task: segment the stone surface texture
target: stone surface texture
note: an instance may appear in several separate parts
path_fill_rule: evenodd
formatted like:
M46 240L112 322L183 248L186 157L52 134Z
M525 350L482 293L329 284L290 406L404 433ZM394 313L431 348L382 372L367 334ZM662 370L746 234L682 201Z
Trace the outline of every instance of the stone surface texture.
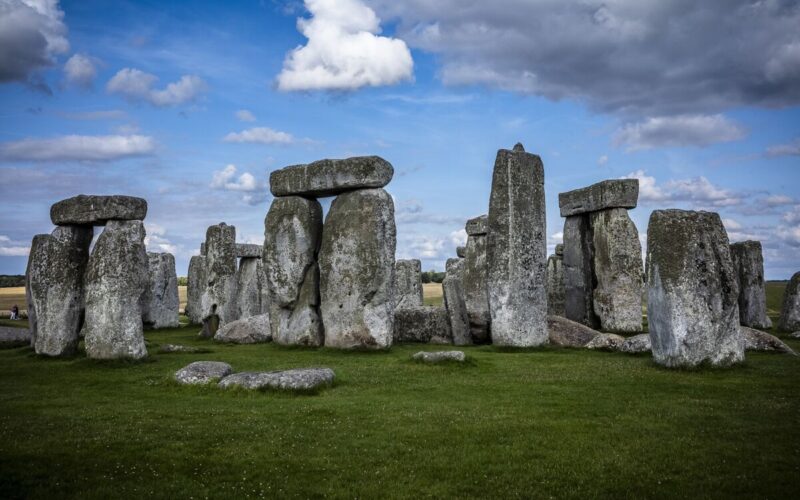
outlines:
M654 362L669 367L693 367L705 362L713 366L736 364L744 360L744 341L739 328L738 285L731 258L728 238L719 215L715 213L678 210L655 210L650 217L647 237L648 317Z
M559 194L559 204L561 216L566 217L588 213L613 208L620 208L631 209L637 206L639 187L639 179L615 179L600 182L587 187Z
M263 249L262 245L254 244L250 244L236 243L236 256L239 258L262 258Z
M8 327L0 326L0 348L10 348L14 347L27 346L31 344L32 337L29 329L25 328Z
M786 344L774 335L744 326L740 327L744 340L746 350L769 352L780 352L797 356L797 353Z
M488 216L489 215L486 214L470 219L466 222L465 229L468 236L473 236L486 235L488 231Z
M196 353L201 352L204 350L196 347L177 344L166 344L159 346L158 353L162 354L183 353Z
M207 384L231 374L233 371L231 366L227 363L215 361L196 361L179 370L174 374L174 378L178 383L188 385Z
M449 322L448 314L445 308L433 306L418 306L395 310L394 337L394 343L412 342L442 344L452 344L453 340Z
M570 347L579 348L583 347L601 333L580 323L559 316L551 315L547 317L548 327L548 334L550 344L563 347Z
M468 236L467 251L464 261L463 274L463 284L472 340L476 343L487 343L491 340L490 331L491 316L489 310L488 279L488 266L486 250L486 234Z
M800 272L796 272L791 278L785 289L783 299L778 328L782 331L791 332L800 329Z
M466 255L466 246L458 246L456 249L456 253L457 257L462 258L464 258Z
M464 351L439 351L437 352L418 352L411 356L413 360L427 363L450 362L458 362L462 363L466 361L466 357Z
M213 337L219 327L236 319L236 278L237 268L236 245L236 227L222 223L208 227L206 234L206 245L205 266L206 286L201 299L201 318L203 326L201 336L207 338Z
M149 282L143 306L143 324L150 328L174 328L179 326L179 310L180 304L178 290L178 283L174 256L169 253L160 253L148 252Z
M594 312L593 301L594 280L593 265L594 261L593 248L593 237L589 215L578 215L565 218L563 237L564 242L563 253L565 300L565 317L593 328L600 328L600 322Z
M261 314L233 321L219 328L214 337L215 341L223 343L244 344L264 343L272 340L270 320L269 314Z
M619 349L622 352L630 354L638 354L647 352L651 352L652 347L650 335L645 333L632 336L625 339Z
M84 277L89 257L89 249L93 234L92 226L62 226L57 228L49 235L38 235L34 237L29 255L26 274L26 291L30 336L36 354L51 356L68 356L76 353L79 340L79 334L83 319L85 294Z
M263 309L262 304L262 295L261 291L263 284L262 260L260 254L258 258L246 257L240 259L236 277L236 296L235 300L236 312L236 318L242 319L261 314Z
M448 270L442 284L444 306L447 312L449 325L454 345L468 345L472 344L472 337L470 331L469 318L466 305L463 281L463 270L464 264L463 259L458 259L458 263L453 264Z
M60 201L51 206L50 215L54 225L104 225L110 220L143 220L147 213L147 203L145 199L136 197L117 195L108 196L90 195L80 195Z
M83 332L87 357L98 359L114 359L123 358L138 359L148 356L143 334L143 305L149 286L149 260L144 245L145 231L142 221L125 221L109 220L96 242L88 263L85 281L86 295L85 321Z
M463 275L465 264L465 258L448 258L446 262L446 274L451 273L460 273L461 277L463 277Z
M564 278L563 255L555 254L548 257L547 268L548 315L565 316L565 297Z
M423 290L421 276L421 262L417 259L411 259L409 260L397 260L395 266L395 295L397 308L423 306Z
M331 196L355 190L371 188L381 188L387 185L392 179L394 170L391 164L378 156L365 156L342 159L324 159L309 164L289 166L271 173L270 178L270 188L273 196L288 196L297 195L311 197L322 197Z
M191 324L202 324L202 297L207 285L207 281L205 269L205 257L201 255L190 257L188 270L187 283L187 301L185 309L186 314Z
M739 287L739 294L738 298L740 319L740 324L750 327L768 329L772 327L772 323L767 315L763 257L761 242L748 240L730 245L731 255Z
M254 390L278 390L311 391L332 385L335 379L333 370L326 368L307 368L281 371L265 372L244 372L228 375L219 382L218 386L224 388L239 387Z
M622 346L626 338L616 334L606 333L600 333L587 343L584 347L588 349L595 350L618 351Z

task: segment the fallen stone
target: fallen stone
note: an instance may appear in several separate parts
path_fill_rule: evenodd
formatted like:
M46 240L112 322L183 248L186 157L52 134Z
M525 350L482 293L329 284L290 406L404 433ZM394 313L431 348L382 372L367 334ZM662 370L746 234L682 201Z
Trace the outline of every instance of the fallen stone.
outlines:
M198 353L207 351L206 349L183 345L177 344L164 344L159 347L158 351L160 354L183 353Z
M739 328L738 289L730 253L728 238L719 215L715 213L678 210L655 210L651 215L647 235L648 317L654 362L669 367L692 367L707 362L713 366L728 365L744 361L744 341Z
M202 296L207 285L207 281L205 269L205 258L202 254L198 256L192 256L189 263L187 281L187 302L185 308L185 312L191 324L202 324Z
M215 341L223 343L246 344L263 343L271 341L272 337L269 314L263 314L248 317L231 322L221 327L214 336Z
M27 346L31 344L31 334L28 328L24 328L8 327L0 326L0 348L10 348L23 346Z
M333 384L335 377L333 370L326 368L309 368L307 369L295 369L282 371L264 372L244 372L228 375L219 382L218 386L222 388L240 387L247 389L265 390L269 389L278 390L313 391Z
M786 287L784 293L781 312L778 326L779 330L789 332L800 329L800 272L796 272L792 277Z
M342 194L334 200L326 218L319 257L321 284L321 313L325 330L325 343L326 347L383 349L391 346L394 332L394 258L396 246L396 232L393 201L390 195L382 189L367 189Z
M600 327L600 322L594 312L593 299L594 282L593 271L594 256L592 248L593 244L593 238L589 215L579 215L566 218L563 231L563 239L564 243L563 252L564 281L565 299L565 317L595 329Z
M110 220L144 220L147 213L147 203L145 199L136 197L116 195L110 196L86 195L80 195L60 201L51 206L50 215L54 225L104 225Z
M555 254L548 257L547 268L548 315L565 316L565 297L564 280L563 255Z
M453 339L446 308L431 306L418 306L395 310L394 329L394 343L411 342L441 344L453 344Z
M487 247L489 300L491 317L491 335L493 344L503 346L526 347L542 345L548 342L546 266L547 259L544 178L543 164L538 156L524 152L521 145L517 145L514 150L498 150L494 169L488 217Z
M269 302L272 337L276 344L287 345L321 346L324 341L323 327L319 311L319 272L317 256L322 236L322 208L318 201L295 196L274 198L265 220L264 266L270 298Z
M26 276L26 292L30 337L36 353L47 356L68 356L77 353L80 331L83 320L85 295L84 277L89 257L89 249L93 234L92 226L59 226L49 235L38 235L34 237L29 255Z
M270 178L270 188L273 196L289 196L296 195L308 197L321 197L332 196L355 190L373 188L381 188L385 186L391 181L394 171L391 164L378 156L365 156L342 159L324 159L308 164L289 166L271 173Z
M489 309L488 280L488 265L486 251L486 234L482 235L472 235L468 237L466 256L464 260L463 275L463 284L466 304L470 326L470 331L473 342L478 343L490 343L490 329L491 317Z
M240 261L236 276L236 296L235 300L236 316L239 319L247 318L258 315L262 313L262 298L261 289L263 285L262 280L263 275L261 258L243 257Z
M145 231L142 221L127 221L109 220L96 242L88 263L85 282L86 294L85 319L83 330L87 357L97 359L115 359L124 358L139 359L148 355L143 335L143 304L149 284L149 260L144 245Z
M465 228L468 236L476 236L483 235L487 234L488 230L488 215L485 214L468 220L466 223Z
M601 333L582 324L559 316L550 315L547 317L548 327L548 335L550 344L563 347L581 348Z
M620 351L629 354L638 354L647 352L651 352L652 347L650 335L648 334L639 334L626 338L619 349Z
M469 322L463 286L463 261L461 261L447 272L442 284L444 305L446 310L450 329L454 345L468 345L472 344Z
M438 352L417 352L412 357L413 360L428 363L451 362L458 362L462 363L466 361L466 357L464 351L440 351Z
M732 244L730 247L733 264L739 287L739 294L738 298L740 319L741 324L749 327L769 329L773 324L767 315L763 260L761 243L757 241L746 241Z
M409 260L397 260L395 266L395 293L397 308L419 306L423 306L423 293L421 277L421 262L417 259Z
M220 326L237 319L236 295L236 283L237 264L235 239L236 235L236 227L221 223L208 227L206 234L206 247L205 264L206 286L201 299L201 316L203 327L200 335L205 338L212 338Z
M174 376L175 380L179 383L188 385L207 384L227 376L233 372L231 365L227 363L215 361L196 361L177 371Z
M462 258L464 258L466 255L466 246L458 246L456 249L456 253L457 257Z
M625 338L619 335L615 334L600 333L587 343L584 347L588 349L595 350L616 351L620 350L625 340Z
M236 243L236 256L239 258L256 258L261 259L262 257L263 249L262 245L254 244L248 244Z
M180 326L179 317L179 308L180 304L178 290L178 284L174 256L169 253L159 253L147 252L149 273L148 271L149 282L143 305L143 322L145 326L156 329L165 328L175 328Z
M777 337L767 333L744 326L740 327L743 336L746 350L772 352L778 352L785 353L797 356L797 353Z
M617 179L613 180L606 180L587 187L559 194L559 204L561 216L566 217L588 213L613 208L620 208L631 209L637 206L639 187L639 179Z

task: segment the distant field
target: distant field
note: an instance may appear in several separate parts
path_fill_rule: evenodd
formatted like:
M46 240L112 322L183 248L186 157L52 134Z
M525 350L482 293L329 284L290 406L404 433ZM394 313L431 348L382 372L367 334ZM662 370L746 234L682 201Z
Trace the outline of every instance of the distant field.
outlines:
M423 294L424 304L426 305L443 306L443 291L441 283L423 283Z

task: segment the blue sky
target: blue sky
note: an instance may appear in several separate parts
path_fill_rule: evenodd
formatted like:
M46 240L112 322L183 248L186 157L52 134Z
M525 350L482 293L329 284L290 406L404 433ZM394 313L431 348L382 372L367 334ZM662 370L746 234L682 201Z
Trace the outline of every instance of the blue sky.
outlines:
M652 209L677 207L720 211L732 242L754 238L763 241L767 279L784 279L800 269L800 34L800 5L795 1L732 2L642 1L529 2L336 0L207 2L133 2L0 0L0 274L23 274L32 235L52 231L48 208L56 201L80 193L137 195L148 199L148 248L175 253L179 275L185 275L189 257L198 251L207 226L223 221L236 226L239 241L263 242L263 220L271 201L266 180L273 169L318 159L377 154L393 163L396 175L387 188L395 198L399 258L422 258L424 269L441 269L463 239L465 219L487 212L495 151L520 142L543 159L546 175L548 232L551 246L559 242L563 221L558 215L557 193L609 178L637 176L641 184L640 207L630 212L643 238Z

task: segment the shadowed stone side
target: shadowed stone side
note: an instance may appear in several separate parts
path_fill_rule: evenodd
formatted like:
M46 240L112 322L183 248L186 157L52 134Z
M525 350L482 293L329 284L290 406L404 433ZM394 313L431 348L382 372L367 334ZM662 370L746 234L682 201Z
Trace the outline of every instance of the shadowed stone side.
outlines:
M565 300L565 315L568 319L578 322L595 329L600 328L600 323L594 312L593 303L593 293L595 281L593 270L594 251L593 246L593 237L589 215L584 215L566 217L563 233L564 246L563 254Z
M270 178L270 188L273 196L286 196L297 195L309 197L322 197L331 196L350 191L369 188L381 188L385 186L391 181L394 171L391 164L378 156L366 156L343 159L324 159L309 164L289 166L271 173Z
M622 208L631 209L637 206L639 187L639 179L615 179L600 182L587 187L559 194L559 204L561 216L566 217L604 210L612 208Z
M237 311L236 315L237 319L243 319L261 314L262 310L261 298L262 276L262 268L261 251L259 250L259 258L246 257L240 259L239 266L236 277L236 294L235 303Z
M469 326L469 319L467 311L463 286L463 273L464 263L463 259L458 259L453 265L448 265L446 276L442 284L443 292L444 305L447 312L449 325L453 340L453 344L458 345L467 345L472 344L472 339Z
M417 259L409 260L397 260L395 266L395 295L397 308L419 306L423 305L423 290L421 278L421 262Z
M89 257L89 248L93 235L93 227L71 226L62 226L56 228L51 235L38 235L34 237L29 255L26 276L26 292L28 303L29 327L32 345L37 354L51 356L67 356L76 353L84 312L84 277Z
M488 219L487 250L490 313L493 344L505 346L525 347L542 345L548 342L546 265L547 258L544 179L543 165L539 156L526 153L519 143L511 150L498 150L494 169Z
M391 346L394 332L394 286L396 235L393 200L384 189L368 189L342 194L333 201L325 222L319 259L321 278L321 310L325 331L325 343L326 347L383 349Z
M555 254L548 257L547 270L548 309L548 315L565 316L565 297L564 280L563 257L563 245L557 245L557 250Z
M739 287L739 294L738 298L740 319L740 324L750 327L768 329L772 327L772 323L767 315L766 304L766 294L764 276L764 269L761 243L757 241L738 242L731 245L731 255Z
M715 213L677 210L656 210L651 215L647 233L648 263L648 317L654 362L669 367L692 367L706 362L712 365L730 365L744 360L744 341L739 328L738 287L730 255L729 241L719 215Z
M206 287L201 298L201 317L203 325L201 336L207 338L213 337L219 327L236 319L236 280L237 264L235 239L236 235L236 227L221 223L208 227L206 234L206 254L205 258L206 282Z
M156 253L151 252L147 253L149 265L149 284L145 297L143 316L143 323L150 328L174 328L179 326L179 302L178 286L174 256L169 253Z
M487 239L485 234L473 235L468 237L463 273L463 284L472 340L476 343L490 343L490 330L491 316L489 310L488 279L488 264L486 252L486 243Z
M458 246L456 249L456 254L458 258L464 258L466 255L466 246Z
M96 359L142 358L148 355L143 335L143 303L149 283L149 262L144 243L145 231L142 221L119 221L111 220L97 240L89 260L86 276L86 315L84 329L84 336L87 357Z
M50 214L53 225L104 225L110 220L143 220L147 213L147 202L142 198L118 195L109 196L89 195L80 195L57 202L51 207Z
M783 331L792 332L800 329L800 272L796 272L793 276L785 288L779 324L778 328Z
M205 258L202 254L198 256L192 256L189 263L187 282L187 302L185 312L192 324L202 324L202 296L207 285L207 281L205 269Z
M453 340L446 308L434 306L419 306L400 309L395 310L394 337L394 343L411 342L442 344L452 344Z

